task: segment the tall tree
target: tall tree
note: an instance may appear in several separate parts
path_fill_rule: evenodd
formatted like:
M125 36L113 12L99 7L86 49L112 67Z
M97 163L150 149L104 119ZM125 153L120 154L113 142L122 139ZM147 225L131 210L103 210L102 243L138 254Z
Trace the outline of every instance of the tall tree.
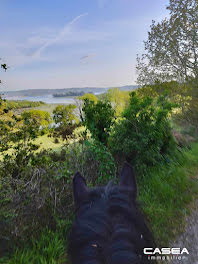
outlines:
M168 8L170 14L169 18L165 18L161 22L157 23L153 20L148 34L148 38L144 43L144 47L145 53L137 57L137 64L136 68L138 73L137 83L141 84L153 84L156 80L163 81L175 80L180 81L188 80L192 78L198 79L198 0L170 0Z

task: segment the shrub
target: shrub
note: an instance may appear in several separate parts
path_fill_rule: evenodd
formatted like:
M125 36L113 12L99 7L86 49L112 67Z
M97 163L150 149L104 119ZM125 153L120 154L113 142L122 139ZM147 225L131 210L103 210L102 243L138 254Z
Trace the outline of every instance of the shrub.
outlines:
M86 140L85 145L87 148L88 156L97 167L96 175L96 179L94 180L92 176L91 183L92 184L98 184L102 185L106 184L109 180L115 177L115 175L116 169L114 160L111 154L107 148L107 147L102 144L102 143L95 141L93 142L87 141Z
M107 144L107 140L111 129L111 127L113 124L114 115L115 113L110 103L111 102L105 102L99 101L96 103L87 99L86 98L84 104L83 108L84 116L83 123L90 132L93 139L94 139L106 145Z
M173 105L167 101L165 96L162 96L155 100L149 97L139 98L134 91L130 95L130 104L125 110L122 115L123 119L116 124L113 131L109 142L112 152L117 155L126 157L130 161L136 166L136 169L143 169L147 166L155 165L158 161L162 160L165 155L175 148L175 142L174 142L168 117Z
M18 155L6 156L4 162L0 162L0 255L4 254L8 251L13 250L13 245L20 247L32 239L40 237L41 232L47 227L51 230L65 232L68 228L67 221L71 219L73 210L72 188L71 184L73 175L77 171L81 171L88 181L89 185L101 184L105 183L115 175L115 167L113 159L106 147L100 143L92 142L86 142L86 144L75 143L63 148L61 152L54 152L44 151L36 154L31 152L29 156L25 159L27 153L24 153L24 149L18 149Z

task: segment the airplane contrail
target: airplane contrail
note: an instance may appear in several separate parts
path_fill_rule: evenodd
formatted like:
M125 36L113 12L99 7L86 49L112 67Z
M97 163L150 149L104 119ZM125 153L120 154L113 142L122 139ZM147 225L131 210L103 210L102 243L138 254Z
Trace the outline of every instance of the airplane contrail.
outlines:
M40 54L48 47L55 43L59 42L69 31L71 26L81 18L88 15L88 13L84 13L76 17L71 21L65 25L61 31L60 31L56 37L47 41L33 54L33 57L40 57Z

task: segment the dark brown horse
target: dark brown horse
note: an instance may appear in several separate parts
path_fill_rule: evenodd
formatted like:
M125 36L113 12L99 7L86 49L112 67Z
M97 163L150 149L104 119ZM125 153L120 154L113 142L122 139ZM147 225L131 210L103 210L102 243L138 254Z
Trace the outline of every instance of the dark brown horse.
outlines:
M90 189L87 187L86 182L79 172L76 173L73 182L73 188L74 200L76 208L76 214L75 221L72 228L69 239L69 254L71 257L72 264L134 264L147 263L148 261L143 252L144 247L154 247L154 244L152 235L145 223L145 219L139 209L136 201L137 191L136 179L132 167L127 163L125 163L120 176L120 185L113 185L111 181L107 186Z

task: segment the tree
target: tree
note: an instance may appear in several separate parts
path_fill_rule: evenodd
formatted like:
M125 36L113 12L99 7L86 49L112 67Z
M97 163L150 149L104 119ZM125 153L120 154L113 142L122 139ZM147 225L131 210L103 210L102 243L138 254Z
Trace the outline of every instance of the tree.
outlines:
M137 64L136 68L138 73L137 83L141 84L153 84L156 80L163 81L175 80L180 81L188 80L192 78L198 79L198 0L170 0L169 6L167 8L170 13L170 17L162 20L161 22L157 23L153 20L148 35L148 39L144 43L145 53L137 57Z
M2 63L1 66L1 68L5 71L7 71L8 67L6 63ZM0 84L2 82L0 78ZM1 61L1 57L0 59Z
M34 139L38 136L45 133L48 128L48 126L51 122L51 118L50 113L46 111L36 110L28 110L30 111L26 111L22 112L21 117L22 121L22 125L19 130L19 133L25 141L29 141L30 139Z
M76 129L78 125L78 121L79 121L75 113L76 107L76 105L70 104L68 105L60 105L55 108L53 112L53 118L57 126L54 130L53 136L56 138L61 136L62 138L66 140L70 138L72 138L75 127Z
M74 111L76 108L76 106L72 104L71 104L64 106L65 105L60 105L55 108L53 112L53 118L55 122L58 126L71 125L73 123L77 122L77 117L74 112Z
M86 127L91 133L92 137L96 140L97 140L106 145L107 145L107 141L110 131L112 125L114 121L113 122L115 112L114 111L112 107L110 102L105 102L99 101L95 104L94 102L87 99L86 99L84 103L83 109L82 109L84 113L84 118L83 122Z
M0 115L6 112L4 110L5 108L5 100L3 99L2 98L0 93ZM2 65L1 63L1 68L5 71L9 68L7 66L4 62ZM0 85L2 82L0 78L0 80Z
M112 106L115 111L115 115L118 116L120 116L121 113L126 106L129 101L129 92L127 91L121 91L117 88L110 88L106 93L102 94L99 96L101 100L106 101L107 101L111 102Z
M76 104L78 109L81 121L83 121L83 119L84 119L82 110L85 100L88 99L90 101L94 101L92 102L97 103L98 99L95 95L90 93L87 93L82 96L78 96L77 100L78 99L77 101L76 99Z
M98 99L94 94L90 93L87 93L83 95L78 97L79 100L85 101L87 99L94 102L95 103L97 103Z

